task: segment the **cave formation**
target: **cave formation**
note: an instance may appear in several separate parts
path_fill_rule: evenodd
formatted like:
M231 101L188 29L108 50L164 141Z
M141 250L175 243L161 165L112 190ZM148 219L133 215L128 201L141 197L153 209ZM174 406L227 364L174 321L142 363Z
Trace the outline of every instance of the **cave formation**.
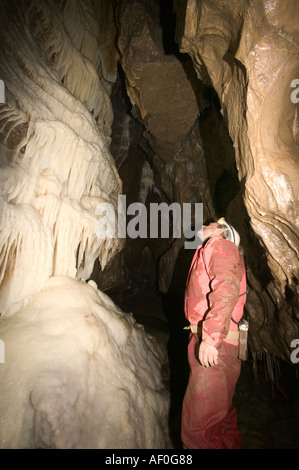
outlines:
M118 212L118 196L126 195L127 205L140 201L148 210L151 204L202 203L204 224L224 215L240 233L246 261L248 288L245 315L249 322L250 360L243 369L256 378L258 361L285 366L294 380L293 344L299 345L298 278L298 157L299 9L296 0L235 0L228 2L221 0L4 0L0 7L0 78L5 87L0 106L1 194L0 338L6 357L0 362L0 441L3 448L175 448L181 445L169 433L169 423L175 426L179 419L180 404L187 374L185 321L182 303L187 273L193 253L184 248L184 237L99 237L96 232L98 204L107 203ZM298 433L298 400L291 410L292 430ZM241 383L237 399L248 398ZM283 445L299 447L296 436ZM257 437L252 444L248 438L248 447L260 447Z

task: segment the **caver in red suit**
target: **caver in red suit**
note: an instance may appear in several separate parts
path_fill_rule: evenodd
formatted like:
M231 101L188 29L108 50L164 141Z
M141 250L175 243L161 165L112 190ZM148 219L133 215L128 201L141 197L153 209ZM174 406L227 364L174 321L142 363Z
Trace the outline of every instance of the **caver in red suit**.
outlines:
M206 228L217 227L210 237L196 250L190 269L185 294L185 314L194 332L190 333L188 349L188 357L190 368L190 376L183 403L181 436L184 447L191 449L207 449L242 448L242 441L240 432L237 425L237 414L232 402L235 387L240 374L241 362L238 358L238 340L233 338L238 330L238 325L232 321L231 316L237 322L241 319L246 298L246 280L244 262L238 248L239 238L237 232L230 226L238 238L237 243L223 238L223 234L230 235L222 230L220 225L215 223ZM194 325L198 325L198 330L194 330Z

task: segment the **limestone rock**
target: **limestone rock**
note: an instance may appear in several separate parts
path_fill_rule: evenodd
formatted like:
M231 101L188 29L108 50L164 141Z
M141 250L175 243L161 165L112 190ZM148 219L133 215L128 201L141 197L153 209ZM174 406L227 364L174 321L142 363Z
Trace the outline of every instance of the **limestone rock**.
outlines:
M153 149L163 160L169 161L179 149L184 138L192 126L198 113L198 105L195 92L180 62L174 54L166 55L163 46L162 29L159 23L159 5L153 1L122 1L118 10L118 19L120 26L118 38L118 44L121 55L121 63L125 73L127 85L127 91L133 105L137 105L148 132L150 141Z
M267 249L269 265L274 276L279 282L282 288L298 279L299 262L298 257L298 170L297 104L291 101L291 82L298 74L298 6L294 0L287 5L281 1L276 2L256 1L249 4L245 1L233 1L228 3L221 0L203 1L200 7L197 2L191 0L186 3L185 23L178 22L177 34L182 51L190 53L199 77L212 83L218 94L235 148L239 179L246 178L245 203L253 227ZM183 18L182 2L174 2L178 17Z
M298 101L293 81L298 77L299 9L295 0L289 2L256 0L252 2L213 0L198 2L193 0L175 1L174 6L177 16L176 36L182 52L189 52L198 75L207 85L215 87L235 150L238 177L244 186L244 201L251 225L265 251L272 278L263 280L264 288L256 286L259 300L253 300L255 293L250 294L246 306L252 317L254 346L288 358L291 339L298 337L298 328L296 320L298 313L299 240L298 235L298 180L299 176L298 155ZM243 217L230 206L228 214L239 230L243 230ZM246 235L249 263L255 265L259 250L254 252L251 238ZM252 288L256 283L249 274L249 282ZM276 332L275 342L270 331ZM256 319L256 310L260 317Z

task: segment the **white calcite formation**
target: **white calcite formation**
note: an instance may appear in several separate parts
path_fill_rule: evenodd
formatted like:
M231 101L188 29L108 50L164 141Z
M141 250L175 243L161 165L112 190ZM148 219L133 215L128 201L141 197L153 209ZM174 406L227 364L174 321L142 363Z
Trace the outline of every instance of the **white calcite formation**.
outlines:
M97 257L102 269L121 246L118 239L97 237L95 229L97 221L96 208L100 202L109 202L115 206L122 185L109 150L112 115L109 92L116 75L116 61L112 53L114 26L107 23L101 35L102 17L111 18L111 2L100 2L96 10L90 0L32 2L7 1L1 2L1 21L0 78L5 83L6 103L0 106L0 257L0 338L5 346L5 363L0 365L0 445L5 448L106 448L163 447L165 443L165 420L168 402L160 376L159 361L152 342L131 318L123 313L93 285L86 284Z
M7 2L7 26L6 43L2 44L1 75L7 89L7 104L0 107L1 133L1 253L2 259L0 276L1 284L0 311L4 314L19 306L23 299L40 289L51 275L63 275L88 279L92 270L95 258L99 257L102 269L118 247L118 241L113 239L98 239L95 232L96 220L95 210L98 204L107 201L114 204L121 189L121 183L108 148L108 132L112 117L112 113L108 94L99 76L101 65L99 54L95 57L98 39L92 33L96 26L92 21L89 35L82 19L91 17L87 2L71 2L66 4L63 11L51 7L51 2L31 2L29 9L22 9L22 4ZM67 33L65 29L72 20L76 34Z
M160 360L156 347L137 324L131 315L125 315L103 292L99 291L92 280L88 283L63 276L50 278L42 290L32 296L26 307L14 315L1 319L1 336L5 344L5 362L0 368L1 393L0 408L0 448L99 448L103 449L120 448L157 448L165 446L165 433L167 421L167 406L168 398L160 378Z

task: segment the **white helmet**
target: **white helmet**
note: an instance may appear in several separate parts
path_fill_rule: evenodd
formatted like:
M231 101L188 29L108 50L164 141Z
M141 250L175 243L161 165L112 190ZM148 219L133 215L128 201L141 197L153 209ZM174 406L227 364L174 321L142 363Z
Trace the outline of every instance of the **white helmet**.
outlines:
M222 217L216 222L222 225L225 225L228 229L229 233L227 238L228 240L233 242L237 246L239 246L240 242L240 236L238 232L223 218L225 217Z

